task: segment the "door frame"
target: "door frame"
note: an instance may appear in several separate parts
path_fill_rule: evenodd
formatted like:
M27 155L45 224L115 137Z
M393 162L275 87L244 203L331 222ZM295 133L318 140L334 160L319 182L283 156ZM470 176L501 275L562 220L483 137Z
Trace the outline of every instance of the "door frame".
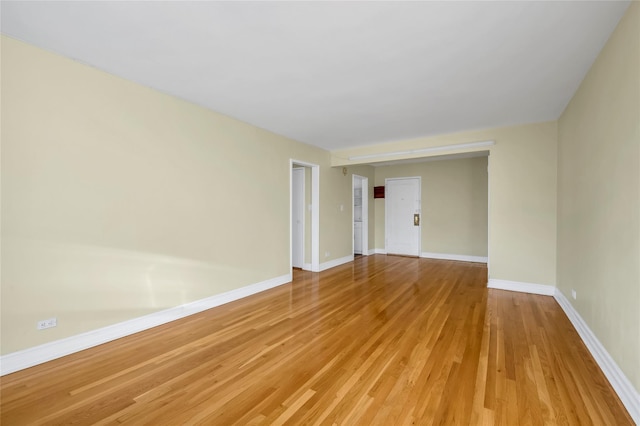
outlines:
M489 151L487 155L487 219L487 280L489 281L491 277L491 249L490 251L491 246L490 242L491 234L491 188L490 182L491 170L491 151Z
M404 180L411 179L416 179L418 182L418 192L419 204L420 208L418 209L420 216L420 224L418 227L418 251L417 256L420 257L422 256L421 246L422 240L422 223L423 219L422 206L423 206L422 193L421 176L406 176L408 177L385 178L385 189L388 185L386 184L390 181ZM388 222L389 224L388 203L388 197L385 196L385 253L389 253L388 247L389 229Z
M319 192L320 166L315 164L290 158L289 161L289 271L292 271L292 258L293 254L292 247L293 228L292 205L293 165L303 166L311 169L311 263L310 270L314 272L320 272L319 251L319 223L320 199ZM303 269L308 270L303 258Z
M355 196L354 185L356 179L360 179L361 184L362 202L362 227L363 231L362 236L362 255L369 255L368 230L369 215L368 212L368 178L360 175L352 174L352 216L351 220L352 226L352 253L354 253L354 240L355 236L354 213Z

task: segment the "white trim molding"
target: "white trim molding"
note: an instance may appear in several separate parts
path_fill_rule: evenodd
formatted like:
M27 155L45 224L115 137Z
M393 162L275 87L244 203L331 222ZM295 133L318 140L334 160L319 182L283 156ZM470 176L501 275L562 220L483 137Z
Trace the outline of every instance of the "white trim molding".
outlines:
M422 252L420 257L425 258L437 259L448 260L461 261L481 263L488 263L488 257L464 255L440 253Z
M372 250L372 254L384 254L386 255L387 253L385 248L376 248Z
M553 296L565 313L583 341L598 365L603 372L632 418L636 424L640 425L640 394L635 388L586 323L573 306L560 290L556 289Z
M487 286L488 288L520 292L550 296L554 296L556 288L555 286L531 283L513 281L497 279L489 279Z
M292 273L284 275L246 286L206 298L105 327L16 352L10 353L0 357L0 375L5 375L99 345L182 318L282 285L292 281Z
M353 161L357 160L370 159L384 157L398 156L402 155L423 154L445 151L465 149L470 149L482 147L486 147L494 145L496 141L491 140L487 141L483 141L446 145L413 149L409 150L389 152L385 152L370 154L350 156L347 160Z
M343 264L348 263L354 260L354 256L353 254L340 258L331 260L320 264L320 272Z

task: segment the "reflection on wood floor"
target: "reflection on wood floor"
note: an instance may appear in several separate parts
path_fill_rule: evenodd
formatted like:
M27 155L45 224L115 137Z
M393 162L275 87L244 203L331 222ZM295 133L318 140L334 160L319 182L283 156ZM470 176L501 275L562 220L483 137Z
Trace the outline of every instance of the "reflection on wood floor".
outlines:
M169 324L1 378L1 417L3 425L72 424L293 424L390 425L469 424L584 424L621 425L633 423L554 298L488 289L486 265L470 263L375 255L320 273L294 270L294 282Z

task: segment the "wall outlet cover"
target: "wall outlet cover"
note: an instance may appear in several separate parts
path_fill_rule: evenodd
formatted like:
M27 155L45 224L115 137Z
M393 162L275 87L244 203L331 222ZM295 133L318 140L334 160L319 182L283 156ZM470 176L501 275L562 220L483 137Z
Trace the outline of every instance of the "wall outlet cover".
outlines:
M51 318L44 320L38 321L37 325L37 329L41 330L49 328L56 327L57 325L57 318L53 317L55 318Z

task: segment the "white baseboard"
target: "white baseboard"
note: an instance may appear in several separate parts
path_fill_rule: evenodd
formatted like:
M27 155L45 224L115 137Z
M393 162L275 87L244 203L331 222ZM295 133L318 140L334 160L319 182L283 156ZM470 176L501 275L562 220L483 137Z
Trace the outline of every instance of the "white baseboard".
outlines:
M488 263L488 257L476 256L465 255L451 254L440 253L422 252L420 257L427 258L448 260L461 261L483 263Z
M354 255L349 255L344 257L325 262L320 264L320 269L319 267L320 272L340 265L350 262L354 260Z
M302 269L306 271L312 271L312 264L310 263L304 263Z
M512 291L542 295L553 296L555 293L556 287L548 285L520 282L497 279L489 279L487 286L488 288Z
M565 313L601 369L605 375L636 424L640 425L640 394L635 388L610 355L573 306L560 290L556 289L554 297Z
M623 404L636 424L640 425L640 394L622 371L579 314L560 290L553 286L494 279L490 279L488 283L489 288L553 296L565 313L599 366L607 378Z
M5 375L80 351L151 328L218 306L291 282L293 276L289 273L284 275L199 300L105 327L16 352L10 353L0 357L0 375Z
M366 254L368 255L372 255L376 253L375 249L369 249Z
M376 248L372 250L373 252L373 254L387 254L386 249L382 248Z

